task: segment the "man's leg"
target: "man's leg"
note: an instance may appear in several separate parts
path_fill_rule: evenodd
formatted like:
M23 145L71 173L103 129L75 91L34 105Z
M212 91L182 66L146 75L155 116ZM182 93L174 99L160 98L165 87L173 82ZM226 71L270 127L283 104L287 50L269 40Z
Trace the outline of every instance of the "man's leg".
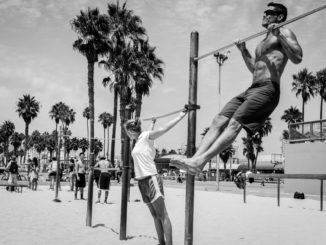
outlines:
M109 195L109 191L107 189L105 192L105 196L104 203L107 203L108 195Z
M213 120L210 126L208 131L201 142L199 147L193 157L195 157L199 156L208 150L210 146L214 143L221 134L227 125L230 119L222 115L216 115Z
M98 199L96 203L100 203L101 191L102 190L98 190Z
M179 161L171 161L172 165L174 165L187 171L190 173L195 174L201 172L207 162L212 158L221 152L234 141L237 136L241 130L242 126L239 122L232 118L227 126L214 143L210 145L210 146L206 151L201 153L200 155L196 154L191 158L185 159L183 162Z

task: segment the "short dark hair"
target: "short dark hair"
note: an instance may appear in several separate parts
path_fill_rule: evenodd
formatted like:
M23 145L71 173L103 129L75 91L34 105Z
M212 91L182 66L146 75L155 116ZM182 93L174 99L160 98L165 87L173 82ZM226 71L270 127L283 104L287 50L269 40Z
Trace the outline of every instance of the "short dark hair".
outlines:
M287 9L283 4L271 2L267 4L268 8L270 6L275 8L276 10L279 14L283 14L283 17L281 21L283 22L284 21L287 19Z

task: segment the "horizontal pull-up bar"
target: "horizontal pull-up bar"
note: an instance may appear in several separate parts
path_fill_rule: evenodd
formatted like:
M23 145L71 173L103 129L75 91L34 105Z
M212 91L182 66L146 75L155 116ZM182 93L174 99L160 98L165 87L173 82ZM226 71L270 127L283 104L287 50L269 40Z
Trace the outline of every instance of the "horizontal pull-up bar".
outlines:
M326 5L324 5L320 7L303 14L300 15L296 17L283 22L279 24L277 24L275 28L278 28L288 24L296 21L310 15L322 10L326 8ZM236 43L231 43L233 44L230 44L218 49L205 54L194 58L195 62L199 60L215 54L222 51L234 46L235 44ZM239 40L239 43L245 42L265 34L269 31L267 29L265 30L260 32Z
M141 121L149 121L155 119L163 118L171 115L176 114L180 112L185 111L200 109L200 106L196 105L185 105L184 108L181 109L176 111L165 114L159 116L155 116L148 118L143 118L145 119L140 118Z

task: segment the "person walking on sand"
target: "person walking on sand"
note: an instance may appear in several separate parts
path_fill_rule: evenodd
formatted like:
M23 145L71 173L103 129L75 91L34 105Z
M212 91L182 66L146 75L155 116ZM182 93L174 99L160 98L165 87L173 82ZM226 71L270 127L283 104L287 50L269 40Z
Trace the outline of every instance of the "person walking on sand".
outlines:
M35 156L32 161L32 163L30 167L30 173L31 185L31 189L35 191L37 190L38 183L39 167L38 160Z
M247 90L229 101L217 116L213 120L209 129L202 141L196 153L190 158L183 160L171 160L171 165L184 170L193 175L199 174L209 160L221 152L234 141L243 127L249 134L253 135L263 126L265 121L278 105L280 93L280 84L281 76L289 59L295 64L302 62L302 50L295 35L290 29L284 27L274 28L277 24L285 21L287 16L287 8L281 4L270 2L263 13L262 26L268 29L267 36L257 45L254 59L246 48L245 42L237 42L235 43L241 53L247 67L253 75L252 84Z
M100 160L95 164L94 168L97 168L100 170L100 174L99 174L98 178L95 178L96 183L99 190L98 191L98 199L96 203L100 203L101 193L102 189L105 193L104 203L107 203L108 195L109 195L110 183L111 176L109 170L110 167L112 167L110 161L106 160L105 156L104 154L100 156ZM94 170L95 173L95 169Z
M69 162L68 170L69 172L69 177L70 187L70 191L74 191L75 187L76 178L75 167L75 161L72 157Z
M132 155L134 162L135 179L138 179L138 184L144 203L146 203L154 219L154 222L160 245L172 245L172 225L165 206L163 185L162 178L158 175L154 159L156 151L154 145L154 140L160 137L178 123L186 115L186 111L182 111L178 117L170 121L164 126L154 130L155 120L154 118L149 131L141 131L141 124L139 120L129 120L124 124L124 128L129 138L137 141L132 151Z
M8 182L10 184L17 184L18 172L18 165L16 160L16 156L14 155L13 155L7 167L6 166L6 171L10 172L9 173ZM7 190L14 191L15 189L15 187L13 186L11 186L7 188Z
M84 192L84 188L86 187L86 176L85 178L86 172L86 168L84 160L84 154L82 151L79 155L79 157L75 167L76 167L76 171L75 169L76 175L76 186L74 196L75 196L75 200L77 200L78 189L80 192L80 198L81 200L85 200L83 196Z

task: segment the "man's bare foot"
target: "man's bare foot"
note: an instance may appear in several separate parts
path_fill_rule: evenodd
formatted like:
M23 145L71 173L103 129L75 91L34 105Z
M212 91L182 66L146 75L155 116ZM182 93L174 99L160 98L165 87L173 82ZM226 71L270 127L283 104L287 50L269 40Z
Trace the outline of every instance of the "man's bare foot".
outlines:
M170 162L171 165L177 167L177 168L182 169L189 173L189 174L194 175L198 174L202 172L202 169L193 165L190 164L190 161L187 161L187 159L183 160L172 159Z

